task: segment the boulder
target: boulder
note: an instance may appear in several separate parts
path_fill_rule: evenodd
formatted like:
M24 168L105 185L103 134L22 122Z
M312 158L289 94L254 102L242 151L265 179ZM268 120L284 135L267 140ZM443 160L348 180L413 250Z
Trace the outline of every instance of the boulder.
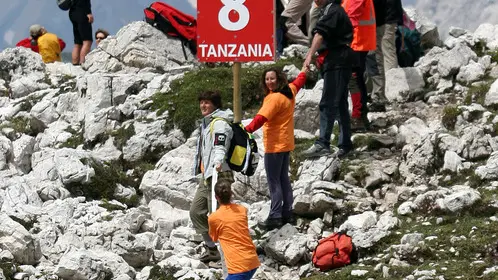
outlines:
M485 165L480 166L476 168L475 173L477 175L482 179L489 180L497 180L498 178L498 152L493 152L489 158L488 159Z
M372 246L381 239L389 235L391 230L397 226L399 222L397 218L393 216L393 212L387 211L378 217L376 213L372 211L368 211L361 214L349 216L346 222L345 222L340 226L339 231L344 231L353 238L353 242L357 247L364 248L368 248Z
M296 103L294 115L295 129L299 129L314 134L319 128L319 109L318 105L322 95L323 85L323 79L318 82L312 90L301 90L299 94L296 97Z
M416 25L416 29L421 33L421 43L424 49L428 49L437 46L441 46L442 43L439 34L438 29L435 23L431 22L431 21L416 10L411 8L405 10L406 13L411 20L415 21Z
M422 73L418 68L414 67L408 67L406 68L393 68L386 72L386 83L385 94L387 98L391 101L406 102L412 100L416 98L423 92L425 84Z
M301 234L290 224L286 224L276 232L269 238L268 242L265 247L266 254L278 260L279 261L289 265L296 265L303 257L307 252L306 243L307 245L307 238L305 235Z
M184 65L192 63L194 56L186 49L187 59L184 55L181 40L169 37L160 31L144 21L137 21L129 24L120 29L115 36L109 37L100 44L98 48L91 52L87 57L83 68L92 73L101 71L108 72L116 72L124 70L137 73L139 69L148 68L162 73L169 72Z
M6 213L0 213L0 249L8 251L12 254L17 262L24 264L29 264L33 265L37 263L42 256L41 254L39 242L20 224L12 220Z
M479 25L475 32L474 33L474 37L476 41L480 41L484 42L489 49L494 50L498 49L498 34L497 36L498 25L493 25L489 23L486 23Z
M481 199L480 193L476 190L466 186L453 186L452 189L453 193L449 194L442 198L436 200L436 204L438 205L439 209L446 210L454 213L472 205L477 201Z
M486 94L484 102L486 106L494 106L498 105L498 80L495 80L492 84L489 90Z

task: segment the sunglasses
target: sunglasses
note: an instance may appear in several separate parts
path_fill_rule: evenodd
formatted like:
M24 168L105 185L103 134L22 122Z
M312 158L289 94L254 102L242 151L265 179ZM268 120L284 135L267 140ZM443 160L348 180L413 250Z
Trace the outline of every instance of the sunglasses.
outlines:
M101 40L105 39L105 37L96 37L96 40Z

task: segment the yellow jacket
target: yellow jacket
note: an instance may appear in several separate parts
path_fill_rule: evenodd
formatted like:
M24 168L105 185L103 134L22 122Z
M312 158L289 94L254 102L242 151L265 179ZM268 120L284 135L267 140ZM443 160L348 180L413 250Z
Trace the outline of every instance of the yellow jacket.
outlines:
M38 37L37 41L39 49L39 53L42 57L43 63L51 63L57 61L61 61L61 50L58 38L55 34L50 33L46 33Z

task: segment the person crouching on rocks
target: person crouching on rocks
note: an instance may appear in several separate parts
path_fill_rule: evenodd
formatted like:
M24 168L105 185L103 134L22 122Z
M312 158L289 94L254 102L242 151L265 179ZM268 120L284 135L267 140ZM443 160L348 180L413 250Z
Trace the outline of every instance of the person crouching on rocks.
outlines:
M217 92L208 91L200 93L198 98L201 113L203 118L199 127L199 133L195 158L195 175L200 177L200 182L190 208L190 218L197 233L202 235L206 251L200 256L199 260L203 262L215 261L219 261L221 258L215 243L213 242L208 233L208 214L211 208L211 183L213 172L218 171L218 180L227 180L233 183L234 181L232 172L225 160L233 134L231 127L228 122L233 122L233 112L229 109L225 110L221 110L222 106L221 94Z
M215 186L215 196L220 206L217 210L208 217L209 225L209 234L214 243L219 240L224 256L228 272L228 276L225 280L248 280L252 278L260 264L256 251L256 248L249 233L247 209L243 206L231 202L232 195L231 186L232 182L225 180L218 180Z
M263 126L264 145L265 149L264 162L271 199L271 209L268 218L264 222L259 224L260 227L270 230L281 227L284 223L294 223L294 218L292 213L293 195L291 183L289 177L290 151L294 150L295 145L294 140L294 118L295 98L299 90L304 86L306 79L307 68L304 66L299 75L292 83L288 83L286 77L279 69L273 68L267 69L263 74L261 78L261 83L265 93L265 97L261 108L250 124L245 129L251 133Z

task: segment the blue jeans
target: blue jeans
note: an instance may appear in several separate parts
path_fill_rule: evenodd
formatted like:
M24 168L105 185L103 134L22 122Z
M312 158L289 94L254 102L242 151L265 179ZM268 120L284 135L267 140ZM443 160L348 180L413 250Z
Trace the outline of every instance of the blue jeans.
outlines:
M288 217L292 214L293 194L291 184L289 177L290 152L283 152L281 153L265 153L264 157L264 161L271 200L271 207L269 215L269 218L277 218Z
M254 269L247 272L234 274L228 274L228 277L225 279L228 280L248 280L252 279L252 277L255 273L257 269L257 268Z
M347 150L351 150L353 147L351 140L351 131L350 116L348 106L348 84L352 74L352 69L333 69L323 73L324 82L322 96L319 104L320 116L320 135L316 143L328 149L330 146L330 140L337 114L339 117L340 133L339 138L338 147Z

